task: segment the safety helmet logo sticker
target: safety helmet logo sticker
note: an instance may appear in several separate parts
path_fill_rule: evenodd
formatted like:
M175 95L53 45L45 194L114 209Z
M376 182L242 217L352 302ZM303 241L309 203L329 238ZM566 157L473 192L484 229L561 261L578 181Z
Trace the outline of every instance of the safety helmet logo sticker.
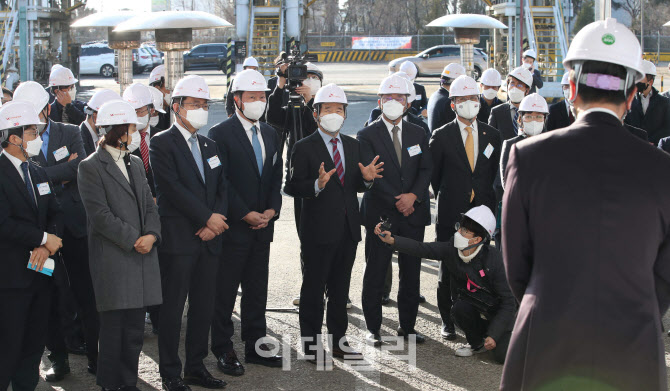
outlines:
M615 39L614 35L608 33L602 36L602 42L607 45L611 45L615 43Z

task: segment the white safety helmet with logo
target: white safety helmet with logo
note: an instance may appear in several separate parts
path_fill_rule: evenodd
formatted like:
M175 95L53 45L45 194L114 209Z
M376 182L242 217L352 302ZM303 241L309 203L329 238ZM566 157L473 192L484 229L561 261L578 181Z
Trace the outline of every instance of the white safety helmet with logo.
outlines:
M649 75L656 76L657 74L657 70L656 66L653 62L646 60L642 59L642 68L645 75Z
M131 104L123 100L113 100L105 103L99 109L95 125L101 129L101 134L106 134L108 127L115 125L133 124L137 125L141 125L138 120L135 110Z
M480 93L477 82L472 78L465 75L457 77L451 85L450 93L451 103L453 108L457 115L467 120L471 120L476 119L477 114L479 113L480 105L479 97ZM465 97L467 96L473 96L477 98L474 100L466 100L462 102L456 103L453 98L460 97Z
M269 91L266 81L263 75L256 70L248 69L237 74L234 80L231 88L231 92L244 91Z
M537 54L535 50L531 49L524 51L522 57L529 57L536 61L537 58Z
M172 100L179 98L179 106L183 109L182 99L188 97L202 99L209 101L210 97L210 93L208 85L203 77L196 75L189 75L179 80L174 89L172 95ZM206 111L205 109L201 107L197 109L187 110L185 118L183 115L176 113L177 116L188 121L194 129L199 129L207 124L208 120L208 107Z
M54 66L50 74L49 81L49 87L60 86L67 86L75 84L78 80L74 76L70 69L62 66L58 67Z
M414 81L417 76L418 71L416 66L413 62L409 61L405 61L399 66L399 71L407 74L412 82Z
M164 109L163 108L163 102L164 96L162 92L155 87L151 86L148 87L148 88L151 94L152 99L152 103L155 110L161 113L166 113Z
M94 94L91 98L86 105L86 114L90 115L94 113L99 111L100 107L105 103L112 100L122 100L121 96L117 93L109 89L102 89Z
M565 72L562 77L561 81L561 85L569 85L569 72Z
M458 78L458 77L466 74L466 70L465 69L461 64L455 63L451 63L446 66L443 70L442 74L441 75L442 78L454 79Z
M318 76L321 81L323 80L323 73L316 65L311 62L310 62L305 63L305 64L307 68L307 73L310 74L314 74Z
M519 118L520 125L520 129L522 129L523 133L529 136L534 136L541 133L544 129L544 122L548 113L548 106L546 101L539 93L534 93L525 97L521 102L519 106L519 114L521 114ZM534 121L524 121L523 114L537 112L545 114L542 122Z
M490 68L483 72L480 78L480 83L487 86L500 87L502 83L501 76L499 72L496 69Z
M258 61L253 57L248 57L244 60L243 64L243 68L246 67L250 66L258 68L259 66Z
M393 73L404 78L405 78L408 84L408 88L409 92L408 102L411 103L415 101L416 99L416 90L412 81L409 75L404 72L401 71Z
M148 87L142 84L138 83L134 83L124 90L123 99L132 105L134 109L139 109L148 105L154 104L151 93Z
M488 239L492 238L495 232L496 228L496 219L494 215L490 209L486 205L482 205L473 208L467 211L464 215L472 220L484 228L489 235Z
M340 87L333 83L332 83L320 88L315 95L313 104L317 119L319 124L323 130L330 134L336 134L341 128L346 117L346 110L348 103L344 90ZM321 116L321 105L327 103L338 103L343 105L344 113L344 117L336 113L332 113Z
M526 85L529 89L532 87L533 81L533 77L529 70L523 67L518 67L511 71L508 75L517 79Z
M32 104L38 114L43 111L48 104L50 99L49 95L42 85L34 81L27 81L20 83L14 92L13 99L15 101L23 101Z
M381 83L377 94L380 96L380 103L382 111L386 118L392 121L394 121L403 115L408 109L410 94L409 81L404 77L397 74L392 74L384 79ZM393 94L406 95L405 100L405 105L396 100L388 100L386 103L382 98L383 95L390 95Z
M9 139L10 129L19 128L25 128L27 126L35 125L38 127L45 125L40 119L31 103L23 101L12 101L0 107L0 142L5 146ZM37 156L40 152L42 145L42 140L38 135L34 140L28 141L25 150L21 144L21 148L28 157Z
M151 72L149 78L149 84L152 84L160 81L165 78L165 66L161 64L154 68Z

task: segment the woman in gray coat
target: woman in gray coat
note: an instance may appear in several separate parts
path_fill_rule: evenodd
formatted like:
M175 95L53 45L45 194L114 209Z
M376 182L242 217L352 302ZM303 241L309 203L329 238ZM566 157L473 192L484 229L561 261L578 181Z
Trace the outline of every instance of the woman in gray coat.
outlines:
M160 222L156 206L149 188L141 159L129 154L127 149L129 128L134 127L137 119L134 109L128 103L118 100L105 103L99 110L96 124L104 135L97 150L79 165L78 180L79 190L87 213L90 268L98 311L100 316L100 332L97 383L104 390L136 390L138 362L143 340L145 307L160 304L162 300L159 267L156 246L160 241Z

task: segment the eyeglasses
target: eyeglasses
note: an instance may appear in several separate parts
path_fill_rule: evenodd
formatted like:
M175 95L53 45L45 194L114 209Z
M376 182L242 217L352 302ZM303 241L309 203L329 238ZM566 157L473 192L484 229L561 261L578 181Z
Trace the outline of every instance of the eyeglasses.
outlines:
M453 101L456 104L463 103L468 101L472 101L476 102L479 101L479 97L475 95L471 96L455 97L454 96Z
M383 97L382 97L381 101L384 103L391 102L389 101L394 101L398 102L402 104L405 104L407 99L404 97L399 98L395 98L387 96Z
M515 87L519 89L525 90L526 89L526 85L524 83L511 81L509 83L509 88Z
M455 226L455 230L457 231L461 231L461 233L463 236L471 234L474 236L475 234L474 232L469 230L461 225L460 223L456 223Z
M539 122L544 121L545 117L541 114L537 115L533 115L525 114L523 117L524 122L536 121Z
M137 116L143 116L148 114L149 112L149 108L146 106L143 107L135 110Z
M201 109L201 108L207 111L210 109L211 105L211 103L197 104L199 103L183 103L182 106L183 107L187 109Z

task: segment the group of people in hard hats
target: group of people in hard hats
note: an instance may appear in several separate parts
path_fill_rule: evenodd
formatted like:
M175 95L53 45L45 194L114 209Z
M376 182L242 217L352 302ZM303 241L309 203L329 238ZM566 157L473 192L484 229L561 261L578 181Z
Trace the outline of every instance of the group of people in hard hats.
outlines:
M475 81L460 64L449 64L441 74L440 87L428 100L409 61L380 82L377 105L355 138L341 133L349 107L344 89L334 84L323 85L324 75L315 64L307 64L308 78L295 90L304 102L298 107L286 107L287 64L277 58L277 76L266 82L253 58L247 59L226 95L228 118L210 129L207 138L198 132L208 124L211 100L208 84L198 75L185 76L169 91L162 65L152 70L148 85L133 83L120 95L110 90L98 90L87 103L76 101L76 79L68 68L53 67L47 90L36 82L22 82L0 109L0 250L4 256L0 305L6 315L1 327L0 389L35 390L44 346L50 350L46 381L57 382L70 373L68 353L87 354L89 371L103 390L136 390L145 321L158 336L159 368L164 391L186 391L193 385L211 389L225 388L226 382L212 375L203 363L210 349L222 374L241 377L246 370L235 349L232 314L241 285L240 315L245 364L281 368L283 357L267 343L266 311L270 249L282 205L282 191L294 198L296 227L299 238L302 282L298 298L302 358L319 366L329 359L361 360L365 357L347 338L351 274L364 227L365 270L361 298L369 346L384 346L382 306L390 302L391 258L396 251L399 272L397 336L415 344L427 342L417 326L422 258L440 260L437 297L444 339L466 338L454 353L463 358L488 352L504 366L501 389L626 389L665 390L667 386L661 318L670 304L670 198L670 184L655 179L669 169L670 101L654 89L655 68L644 60L636 36L613 18L589 24L576 35L564 59L563 100L550 106L537 91L543 87L534 51L525 51L523 65L506 74L504 101L499 93L504 79L492 68ZM423 242L434 196L436 242ZM186 299L188 304L184 363L178 354ZM75 344L77 328L82 328L83 341ZM284 163L283 142L289 143Z

